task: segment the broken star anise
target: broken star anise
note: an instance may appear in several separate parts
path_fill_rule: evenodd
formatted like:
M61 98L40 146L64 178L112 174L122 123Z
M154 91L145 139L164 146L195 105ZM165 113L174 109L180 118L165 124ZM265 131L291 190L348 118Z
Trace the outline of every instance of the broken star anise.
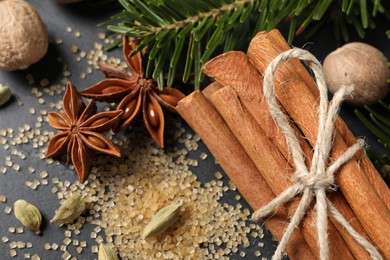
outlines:
M177 89L166 87L162 90L159 90L154 80L144 78L144 72L142 66L142 57L140 51L131 57L129 57L130 53L136 49L138 45L130 44L130 37L123 36L122 40L123 44L123 55L129 69L130 74L124 72L106 64L99 64L100 69L108 79L103 80L96 84L82 91L80 95L100 101L111 102L119 102L116 110L123 110L123 115L114 131L117 132L123 129L129 125L142 109L143 118L146 128L157 145L164 148L164 124L165 126L164 116L161 105L174 112L178 101L186 96Z
M110 140L100 133L111 129L118 121L123 111L107 111L96 114L97 107L95 101L91 100L87 107L84 103L81 96L77 91L74 85L68 81L66 92L63 99L63 104L64 112L50 112L48 116L48 121L51 126L61 131L52 137L48 145L46 157L57 157L67 152L67 161L71 160L82 183L87 179L91 168L95 152L96 151L118 157L120 157L120 152Z

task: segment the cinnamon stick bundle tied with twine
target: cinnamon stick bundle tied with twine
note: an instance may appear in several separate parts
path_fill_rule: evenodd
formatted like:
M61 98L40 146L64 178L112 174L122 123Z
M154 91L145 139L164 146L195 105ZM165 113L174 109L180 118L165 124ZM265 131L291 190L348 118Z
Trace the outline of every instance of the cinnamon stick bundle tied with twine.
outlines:
M284 195L293 186L292 201L284 207L279 207L275 213L270 207L268 212L273 212L272 217L265 222L269 224L281 210L286 210L289 216L293 216L300 204L309 209L307 215L303 210L302 224L292 228L293 233L291 238L282 238L287 222L282 226L267 225L277 239L288 245L287 250L291 259L314 259L309 254L319 257L321 251L326 252L327 245L317 239L316 217L318 210L300 202L307 188L308 200L313 201L316 195L325 197L325 215L331 222L325 229L325 235L329 235L329 258L334 259L363 259L374 258L381 259L379 252L386 258L390 257L390 248L387 241L390 236L389 230L380 228L390 226L390 194L388 188L372 165L361 147L363 143L356 140L343 121L337 116L338 106L331 106L333 113L327 108L325 115L332 123L327 139L330 146L313 157L312 150L316 150L320 122L317 111L319 96L318 87L298 59L293 59L279 69L274 78L277 98L282 110L292 119L290 123L300 144L307 169L301 163L302 172L297 168L290 147L284 136L285 131L274 121L269 111L267 101L264 97L262 76L271 61L281 53L291 48L276 29L269 33L263 32L255 36L248 49L248 56L238 52L230 52L217 57L203 66L202 70L217 81L204 91L210 103L204 113L191 113L193 106L200 107L197 101L207 101L195 92L180 102L177 109L190 126L194 128L254 210L262 208L276 196ZM246 158L245 163L232 159L230 152L220 152L224 146L230 147L231 143L225 142L221 138L230 128L235 150ZM338 191L325 194L325 190L335 188L333 175L328 174L337 172ZM242 168L248 161L251 166L251 174L247 174ZM343 95L349 92L347 87L337 100L331 103L341 103ZM378 247L378 251L367 242L364 237L369 237L373 244ZM333 169L326 167L328 162L335 162ZM311 176L310 173L321 173L320 169L325 169L320 176ZM299 245L299 237L303 237L306 242ZM264 179L258 178L256 170ZM305 248L298 252L295 248ZM241 69L237 71L238 63ZM220 120L215 120L216 114ZM327 241L325 236L321 241ZM267 198L262 197L268 194Z
M331 165L327 166L332 145L334 124L337 117L338 111L343 99L353 91L353 87L349 86L345 86L336 92L330 104L328 104L327 89L324 78L321 65L317 59L307 51L299 49L292 49L277 56L269 65L264 74L264 82L263 86L265 98L269 106L270 113L273 118L285 135L286 140L291 152L296 168L294 175L295 184L278 196L267 205L257 210L253 215L253 219L258 220L270 214L279 207L293 199L297 195L302 193L302 197L298 207L292 218L272 259L281 259L285 248L294 230L300 223L304 217L310 203L315 197L316 201L317 232L321 259L328 259L329 255L327 231L327 216L328 212L344 227L359 244L367 250L373 259L382 259L382 257L376 248L353 228L326 196L326 190L336 189L334 173L345 163L353 158L354 154L364 146L364 140L359 140L350 147L338 158ZM313 72L320 92L319 119L317 138L312 161L308 170L306 167L303 152L293 129L288 122L288 118L282 111L277 103L275 96L274 79L274 75L279 65L284 62L291 59L299 59L306 62Z
M390 259L390 244L388 243L390 235L390 229L386 228L390 226L390 191L380 175L368 161L367 157L362 149L356 153L355 160L351 160L345 163L337 172L337 183L338 187L372 242L378 249L384 258ZM318 88L307 71L298 59L293 59L282 66L275 75L275 85L278 101L299 128L314 150L317 137L319 121L317 111L319 96ZM248 48L248 57L259 73L263 75L270 62L281 53L290 49L283 36L276 29L268 33L263 32L258 33L252 40ZM335 124L334 138L329 160L335 160L357 141L339 117Z

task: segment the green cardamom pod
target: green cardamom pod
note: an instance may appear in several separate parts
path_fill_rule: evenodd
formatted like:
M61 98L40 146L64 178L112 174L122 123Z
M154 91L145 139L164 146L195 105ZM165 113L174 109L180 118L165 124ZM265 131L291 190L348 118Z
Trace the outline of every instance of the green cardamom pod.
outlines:
M51 223L67 224L72 222L80 216L84 211L86 207L86 205L85 201L83 197L80 193L76 193L67 199L59 208L50 222Z
M27 228L33 231L37 234L41 234L40 228L42 221L42 217L40 212L38 208L24 200L17 200L14 204L14 213L16 218Z
M182 205L183 205L182 202L178 203L177 203L169 205L159 210L153 217L149 224L147 224L143 231L142 237L145 238L162 233L163 232L178 219L180 212Z
M6 86L4 86L0 84L0 106L1 106L8 102L10 99L12 95L10 88Z
M114 249L115 248L109 247L105 244L104 243L100 243L99 247L98 256L98 260L119 260L119 259Z

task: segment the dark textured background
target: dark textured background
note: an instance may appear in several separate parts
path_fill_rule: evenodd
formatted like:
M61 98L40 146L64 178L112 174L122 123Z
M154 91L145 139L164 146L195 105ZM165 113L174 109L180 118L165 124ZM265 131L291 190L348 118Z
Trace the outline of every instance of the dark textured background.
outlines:
M37 103L37 99L31 94L31 86L27 85L26 74L32 73L37 83L44 78L48 78L51 83L58 83L62 76L62 65L57 61L57 57L61 57L72 74L70 78L78 88L84 88L102 79L102 75L96 71L85 80L79 79L80 72L84 72L87 65L83 62L75 62L75 55L70 52L71 45L75 44L85 51L93 48L93 41L101 42L98 38L98 32L106 32L105 28L98 28L96 24L105 20L117 11L110 9L100 9L77 4L70 6L59 5L52 1L28 0L40 14L48 29L50 39L62 38L63 43L59 45L55 44L50 44L47 55L39 62L25 71L7 72L0 72L0 84L11 86L14 96L13 100L4 107L0 107L0 129L12 127L16 129L26 123L34 125L36 115L30 115L28 111L30 107L35 107L38 112L41 106ZM12 241L31 241L34 246L30 249L18 249L19 254L16 259L23 259L23 253L39 254L42 259L61 259L62 251L45 251L43 245L48 242L61 245L64 238L64 229L55 225L49 225L48 221L59 204L57 197L49 190L54 186L40 186L36 192L24 185L26 180L40 179L37 175L40 171L50 168L44 161L39 160L30 144L22 147L17 147L28 154L26 161L16 160L21 166L22 172L17 173L9 169L5 176L0 173L0 195L7 195L7 203L0 203L0 237L5 235ZM12 213L8 216L4 212L5 205L12 206L17 199L25 199L38 206L43 214L42 236L37 236L27 230L22 234L11 234L7 231L9 226L21 226ZM297 39L293 44L298 47L304 47L314 53L320 61L331 51L336 48L336 42L330 25L326 25L315 37L309 40ZM390 58L390 52L389 43L384 34L386 21L380 21L376 30L368 32L365 41L379 48ZM366 136L371 144L375 145L375 139L361 125L354 116L352 108L344 106L342 116L354 133L360 136ZM200 166L192 170L203 183L213 178L213 173L218 169L210 155L206 161L200 160ZM95 259L98 255L90 253L90 246L96 244L89 236L94 226L90 225L85 225L77 239L88 241L88 246L81 255L73 254L79 259ZM270 257L276 245L269 234L262 241L266 242L263 249L253 245L247 250L246 259L254 258L254 252L259 249L265 257ZM76 174L64 166L62 172L50 172L49 180L54 177L58 177L62 180L76 181ZM0 243L0 259L10 259L9 252L9 243ZM81 33L81 38L77 38L71 33L66 32L67 25ZM0 165L4 164L4 157L9 154L12 147L7 152L0 148ZM36 171L35 176L21 173L26 171L27 166L33 166ZM199 153L204 151L210 154L205 146L201 143L200 150L190 155L199 158ZM230 194L222 199L236 204L234 194ZM116 50L108 55L121 56L120 50ZM47 103L51 101L55 102L59 100L45 97ZM16 100L22 100L25 105L19 106ZM232 259L240 259L240 256L232 255ZM240 201L245 207L249 207L244 201ZM44 129L48 124L43 124ZM73 249L69 252L74 253Z

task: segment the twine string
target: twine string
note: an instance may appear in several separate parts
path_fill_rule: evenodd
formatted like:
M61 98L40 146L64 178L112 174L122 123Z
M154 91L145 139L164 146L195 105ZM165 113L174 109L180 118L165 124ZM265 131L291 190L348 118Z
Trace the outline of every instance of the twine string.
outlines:
M284 134L295 164L296 170L293 176L294 184L283 192L268 204L256 211L252 216L253 220L258 220L270 214L278 208L291 200L297 195L302 194L299 204L278 246L272 259L277 260L282 258L288 243L296 227L298 227L307 211L310 203L315 197L316 203L316 225L321 260L329 259L328 232L328 211L370 255L372 259L383 259L377 249L365 238L354 229L326 196L326 190L336 190L334 173L345 163L351 159L357 151L364 147L364 141L359 139L328 167L329 154L333 143L333 130L340 106L345 97L353 92L353 86L344 86L336 92L329 105L327 94L327 88L320 62L309 52L298 48L294 48L277 56L268 66L264 75L264 95L269 107L270 114L278 125ZM304 154L293 129L289 124L287 115L282 112L275 98L274 76L279 65L286 61L296 58L303 61L312 69L320 94L320 102L318 110L319 122L317 137L310 169L305 166Z

